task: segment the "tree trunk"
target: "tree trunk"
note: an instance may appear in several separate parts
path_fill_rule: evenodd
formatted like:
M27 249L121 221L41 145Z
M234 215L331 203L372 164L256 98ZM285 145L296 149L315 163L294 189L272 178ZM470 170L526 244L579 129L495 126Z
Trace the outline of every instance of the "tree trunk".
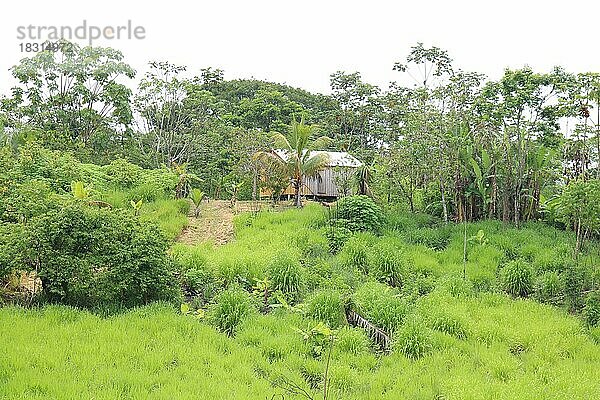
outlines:
M257 186L258 186L257 182L258 178L258 174L256 169L254 169L253 172L253 177L252 196L252 200L255 201L257 200Z
M303 207L302 206L300 190L301 188L301 179L296 179L295 184L294 182L295 196L295 206L299 208Z
M514 219L515 227L517 228L519 227L520 211L520 186L517 182L515 189L514 198Z
M574 255L574 259L577 260L581 246L581 218L579 218L577 224L576 245Z
M445 196L445 191L442 179L441 177L439 178L441 195L443 214L443 218L445 223L448 223L448 214L446 201Z

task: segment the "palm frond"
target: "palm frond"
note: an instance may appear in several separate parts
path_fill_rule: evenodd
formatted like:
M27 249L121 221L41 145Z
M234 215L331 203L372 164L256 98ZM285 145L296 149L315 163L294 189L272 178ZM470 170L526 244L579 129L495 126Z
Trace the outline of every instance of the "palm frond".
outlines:
M330 158L327 153L320 153L309 158L303 163L302 167L302 171L304 175L311 176L315 175L318 171L323 169L329 164Z
M272 138L275 148L282 149L288 151L293 151L295 147L293 145L293 140L288 140L288 138L284 135L280 133L277 133L273 134Z

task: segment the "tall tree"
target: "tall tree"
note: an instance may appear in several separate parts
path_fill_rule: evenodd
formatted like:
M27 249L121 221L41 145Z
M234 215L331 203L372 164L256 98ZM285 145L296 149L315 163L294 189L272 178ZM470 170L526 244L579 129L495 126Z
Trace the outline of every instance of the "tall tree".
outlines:
M44 136L49 137L48 144L56 148L59 143L72 148L74 143L91 144L100 134L114 141L122 138L132 119L130 104L131 92L123 82L134 77L135 71L123 61L122 53L111 48L93 47L82 47L66 41L60 41L56 51L43 51L30 58L25 58L10 70L18 83L12 90L12 98L8 101L2 102L10 116L9 121L14 128L24 125L34 128Z

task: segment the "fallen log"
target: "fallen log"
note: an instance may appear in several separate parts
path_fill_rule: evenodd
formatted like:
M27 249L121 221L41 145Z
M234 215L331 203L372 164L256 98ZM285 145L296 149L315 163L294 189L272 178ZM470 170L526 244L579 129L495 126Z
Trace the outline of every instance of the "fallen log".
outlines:
M358 327L364 329L372 340L385 352L389 352L391 348L391 339L389 334L384 331L350 308L346 308L346 316L348 323L352 326Z

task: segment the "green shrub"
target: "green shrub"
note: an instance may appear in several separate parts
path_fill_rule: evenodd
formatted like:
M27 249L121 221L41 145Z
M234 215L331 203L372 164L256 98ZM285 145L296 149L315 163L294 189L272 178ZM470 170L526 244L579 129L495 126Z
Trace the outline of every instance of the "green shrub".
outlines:
M175 196L175 189L179 180L179 176L175 173L165 168L160 169L154 169L148 170L146 169L142 171L140 179L143 182L149 183L158 190L161 194L171 198Z
M596 326L594 327L590 327L589 329L589 333L592 339L596 344L600 345L600 326Z
M221 293L215 298L215 302L211 307L209 314L210 321L221 331L230 336L234 335L238 326L253 310L253 306L250 295L242 289L233 287Z
M152 182L147 182L138 185L128 191L126 199L128 201L137 201L141 200L144 202L152 202L156 200L164 197L164 193L162 189L158 186Z
M161 229L169 239L174 239L180 234L182 230L188 223L187 212L191 204L185 199L170 200L163 199L148 203L143 203L140 214L140 220L157 223ZM131 205L127 204L125 208L131 210Z
M191 203L186 199L176 199L178 200L174 200L179 214L186 216L188 215L191 207Z
M563 300L565 288L564 287L564 282L558 272L551 271L553 272L546 272L537 278L535 286L535 297L538 301L558 305Z
M593 290L597 289L597 283L600 277L600 269L594 259L590 262L586 262L572 263L568 265L565 271L562 275L564 277L565 285L565 292L566 304L571 311L580 311L585 305L585 294Z
M450 242L451 232L450 227L444 227L434 228L424 227L406 231L403 236L407 242L413 244L420 244L435 250L442 250L446 248Z
M506 264L502 269L500 273L502 287L509 295L525 297L532 293L533 287L533 276L532 269L524 260L514 260Z
M324 282L322 287L332 288L338 290L346 296L348 296L352 294L357 286L365 277L355 268L344 265L338 262L334 262L332 266L330 275Z
M158 300L172 300L177 292L177 285L173 276L172 265L167 255L168 242L155 224L141 222L129 213L119 210L112 211L71 203L58 210L50 212L32 221L30 232L31 248L35 250L38 265L38 274L42 282L44 293L51 301L82 307L132 307Z
M479 273L468 277L471 282L472 282L474 291L479 293L484 292L489 292L493 290L495 286L495 278L493 275L489 275L484 273Z
M360 355L369 351L370 342L363 330L349 327L344 327L337 332L335 345L338 350L345 353L349 353L355 355Z
M362 273L368 273L369 269L369 251L370 247L373 243L372 237L367 236L369 235L359 233L350 238L344 245L340 254L341 262L346 266L359 269Z
M268 275L272 285L273 290L278 290L295 298L297 297L301 287L302 275L302 268L298 260L293 252L286 250L282 250L275 254L268 266Z
M406 356L407 358L415 360L421 358L433 350L433 338L430 330L425 325L420 322L415 320L411 320L406 323L404 327L395 334L393 338L393 348Z
M432 227L436 226L439 222L439 219L430 214L420 213L413 213L403 210L397 210L393 209L387 211L385 219L386 221L386 227L391 230L400 232L419 228Z
M398 287L402 285L403 275L406 270L405 257L404 252L392 244L387 242L380 242L371 248L369 265L370 264L372 276L379 281L389 285Z
M57 207L56 200L49 186L46 182L38 180L31 180L18 185L9 190L8 195L4 197L0 197L0 221L13 222L25 222L34 217L42 215L52 209Z
M399 296L397 291L384 284L377 282L367 282L360 287L354 294L352 298L356 311L372 323L387 332L391 333L397 330L403 322L408 312L408 306L405 300Z
M448 334L459 339L466 339L467 335L468 335L467 330L463 321L448 314L439 312L431 318L431 328L440 332Z
M191 268L186 271L183 284L189 294L200 298L203 303L210 301L215 295L219 288L218 280L215 277L207 268Z
M14 178L21 182L25 182L31 180L36 180L44 182L55 192L61 194L70 192L71 182L81 180L81 165L71 154L52 151L44 148L35 142L30 142L24 146L20 147L18 160L12 171Z
M319 360L312 358L306 358L300 367L300 373L302 377L311 389L316 390L322 382L323 378L323 370L324 368Z
M134 187L141 181L143 170L138 166L130 163L124 159L117 159L108 164L110 165L103 166L103 170L112 185L117 188L124 189L129 189Z
M327 238L318 231L316 230L305 230L298 233L294 240L295 243L299 249L304 260L310 260L324 257L329 254L329 244Z
M384 215L380 207L374 203L372 199L367 196L358 195L354 196L345 197L339 201L335 211L338 219L343 220L346 227L352 232L367 231L379 232L383 226L384 219Z
M596 291L590 293L586 296L585 305L583 309L583 316L588 325L593 326L597 326L600 322L600 291Z
M325 322L332 328L336 328L343 324L345 320L344 307L344 302L340 293L336 291L324 289L318 292L312 296L307 305L307 314L316 319Z
M326 229L325 235L328 240L329 245L329 249L332 254L337 254L341 250L348 239L352 236L352 232L348 228L344 227L331 227Z
M7 277L13 272L18 270L34 268L35 258L35 252L33 252L28 239L28 234L24 225L20 224L0 224L0 281Z
M504 233L506 234L500 235L495 235L490 239L490 243L496 247L503 252L504 256L504 260L511 261L517 259L519 255L519 246L517 238L513 237L509 232Z
M437 286L441 290L445 291L453 297L458 298L466 298L472 296L474 293L474 285L470 280L466 280L461 277L457 276L450 276L445 278L442 278Z

